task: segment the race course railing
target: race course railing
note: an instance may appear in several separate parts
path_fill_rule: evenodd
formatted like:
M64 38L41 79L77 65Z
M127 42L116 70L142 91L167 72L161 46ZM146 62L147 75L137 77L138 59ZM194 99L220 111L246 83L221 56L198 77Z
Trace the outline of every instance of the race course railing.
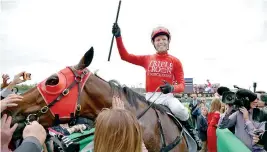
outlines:
M233 133L227 129L218 129L216 130L217 140L217 151L220 152L251 152Z

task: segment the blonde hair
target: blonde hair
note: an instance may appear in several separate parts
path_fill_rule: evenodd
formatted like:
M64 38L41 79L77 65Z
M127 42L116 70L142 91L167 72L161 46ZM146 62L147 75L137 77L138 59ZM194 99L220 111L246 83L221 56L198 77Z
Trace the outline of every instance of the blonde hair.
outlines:
M224 113L225 112L225 108L226 108L224 103L221 103L220 113Z
M141 127L138 122L137 118L129 111L128 111L124 109L106 109L101 112L98 116L96 120L95 130L94 147L94 152L108 152L106 151L115 152L141 152L142 144L142 131Z
M208 108L206 106L202 106L201 109L201 114L203 109L204 110L207 112L205 116L207 116L208 112Z
M216 98L215 97L212 101L211 105L210 112L220 111L221 107L221 103L220 99Z

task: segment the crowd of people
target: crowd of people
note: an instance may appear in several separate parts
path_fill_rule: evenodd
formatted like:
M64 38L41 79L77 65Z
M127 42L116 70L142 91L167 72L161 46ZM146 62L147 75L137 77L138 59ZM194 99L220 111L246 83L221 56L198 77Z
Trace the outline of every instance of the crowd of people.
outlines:
M207 79L206 82L206 84L194 84L193 87L193 92L196 93L215 93L220 86L220 84L218 83L211 83L209 79Z
M257 144L260 136L262 137L266 130L265 126L265 122L259 122L254 120L252 116L254 107L260 109L265 107L267 101L261 97L266 93L262 91L254 93L248 90L242 90L236 93L241 92L245 97L249 98L249 105L240 107L238 109L234 109L235 105L223 103L220 94L216 93L214 98L211 102L210 108L207 107L204 99L198 99L196 95L192 95L193 101L189 105L191 112L191 116L196 127L198 131L199 136L203 143L201 151L204 152L217 152L217 140L216 129L218 128L223 129L227 128L249 149L254 152L262 152L266 151L263 146L264 145Z
M26 126L23 131L23 139L24 139L20 146L14 150L18 152L22 151L29 151L40 152L42 149L42 145L45 141L46 137L46 132L42 125L40 125L37 121L33 121L31 124ZM4 74L2 77L3 78L3 82L1 86L1 114L6 108L10 107L17 106L17 102L21 102L23 98L23 97L12 92L14 86L21 83L27 81L21 78L25 72L26 71L23 71L14 76L14 79L10 82L7 81L10 79L9 76ZM13 134L16 129L18 125L19 124L13 124L15 125L11 126L12 118L11 116L7 116L7 114L4 114L1 119L1 151L3 152L7 152L11 151L9 145L12 138Z

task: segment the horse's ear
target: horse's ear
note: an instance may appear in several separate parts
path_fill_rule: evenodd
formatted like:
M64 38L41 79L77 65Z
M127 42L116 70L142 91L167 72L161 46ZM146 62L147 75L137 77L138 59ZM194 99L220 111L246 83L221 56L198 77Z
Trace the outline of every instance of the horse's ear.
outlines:
M75 66L75 68L81 70L87 67L91 64L94 54L94 49L92 46L84 55L78 64L78 65Z

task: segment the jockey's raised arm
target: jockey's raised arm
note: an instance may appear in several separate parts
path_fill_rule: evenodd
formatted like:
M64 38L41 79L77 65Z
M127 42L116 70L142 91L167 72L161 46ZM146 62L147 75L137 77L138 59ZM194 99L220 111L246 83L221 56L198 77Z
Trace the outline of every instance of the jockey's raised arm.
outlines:
M146 59L149 56L141 55L137 55L129 54L125 48L122 40L122 37L117 37L116 40L117 44L117 48L118 48L121 59L130 63L144 67Z

